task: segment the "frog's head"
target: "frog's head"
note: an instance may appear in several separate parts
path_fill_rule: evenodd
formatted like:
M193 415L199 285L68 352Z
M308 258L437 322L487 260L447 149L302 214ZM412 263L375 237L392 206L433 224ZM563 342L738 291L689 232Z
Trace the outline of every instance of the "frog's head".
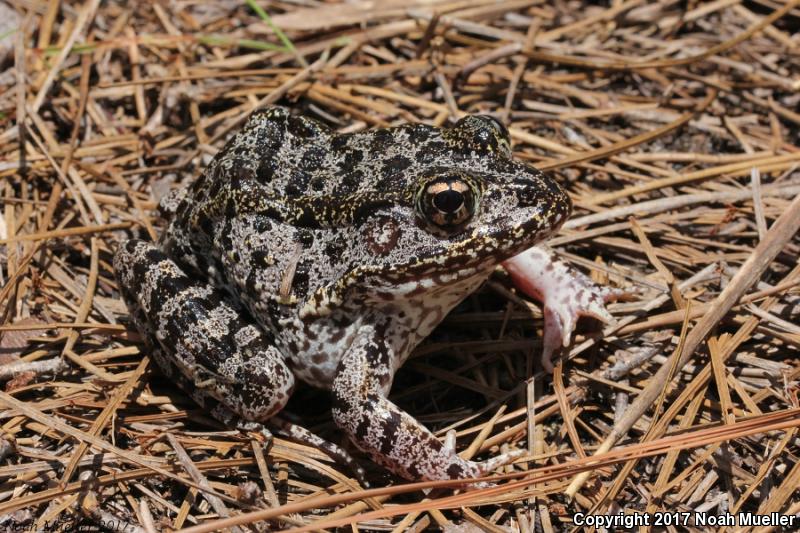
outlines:
M490 267L513 256L547 238L565 222L571 211L571 199L554 179L512 157L508 130L490 116L467 116L452 128L440 131L445 144L430 166L408 180L407 186L413 193L413 202L404 209L395 209L396 216L403 216L406 239L418 243L415 254L418 264L436 264L442 271ZM415 263L408 262L409 273L416 269Z
M304 313L318 314L340 303L349 289L356 288L361 292L386 295L384 299L422 293L427 289L475 276L486 276L496 265L547 238L565 222L571 212L571 201L566 193L555 181L538 170L512 158L507 130L496 120L482 116L468 116L447 130L429 129L423 142L409 148L422 163L405 169L402 175L384 176L375 181L375 189L368 194L369 200L360 204L350 245L347 271L333 284L319 291L306 305Z

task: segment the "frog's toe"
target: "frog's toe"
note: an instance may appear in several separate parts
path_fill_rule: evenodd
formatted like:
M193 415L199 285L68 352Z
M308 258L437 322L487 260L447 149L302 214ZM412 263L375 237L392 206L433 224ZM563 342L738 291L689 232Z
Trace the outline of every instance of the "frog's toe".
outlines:
M543 352L542 353L541 362L544 370L549 373L552 373L554 369L552 362L553 355L564 345L564 338L569 343L571 330L566 330L562 321L561 315L551 309L546 307L544 313Z
M268 450L273 443L274 439L273 433L262 423L258 422L240 420L235 425L236 428L244 432L254 433L260 436L264 439L262 448Z
M591 285L582 288L575 297L570 311L575 317L582 316L590 316L608 324L615 323L615 319L605 307L605 304L610 301L615 301L623 292L617 289Z
M512 450L514 451L504 452L492 458L476 463L476 466L480 476L485 476L490 475L497 469L512 463L527 453L523 450Z
M615 318L609 312L602 303L593 300L583 311L583 316L590 316L599 320L607 324L612 324L616 322Z
M477 478L491 476L499 468L512 463L527 453L523 450L513 450L515 451L505 452L486 460L477 462L467 461L473 473L472 477ZM482 481L481 482L471 483L468 485L473 488L487 488L496 485L492 482Z
M451 429L446 433L444 441L443 441L445 449L449 450L454 451L456 446L456 440L457 434L455 430Z
M369 487L364 470L348 452L335 444L325 440L303 427L278 416L270 418L269 423L279 434L302 443L319 449L328 455L331 459L345 465L351 472L363 487Z

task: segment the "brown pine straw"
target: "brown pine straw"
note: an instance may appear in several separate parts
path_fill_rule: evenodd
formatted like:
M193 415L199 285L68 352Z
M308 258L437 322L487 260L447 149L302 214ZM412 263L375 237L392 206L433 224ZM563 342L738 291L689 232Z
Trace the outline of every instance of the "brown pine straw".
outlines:
M757 281L769 265L800 229L800 193L768 231L766 235L725 288L711 304L708 312L689 333L684 344L680 345L665 364L659 369L645 390L640 393L598 448L596 453L602 453L610 449L620 438L625 435L650 407L657 397L664 392L674 373L673 369L680 369L686 364L709 333L736 303L747 289ZM579 475L570 485L565 493L572 498L591 475L588 471ZM800 264L793 272L800 272Z
M0 391L0 403L9 408L15 409L22 413L26 416L75 439L92 445L99 449L113 454L129 463L147 468L151 471L196 489L203 490L201 486L192 481L175 474L159 465L150 458L146 459L139 455L119 448L92 434L77 429L54 417L48 416L37 409L15 398L4 392ZM0 505L0 513L7 512L9 502ZM232 500L224 495L214 494L216 496L228 500ZM17 499L12 499L11 502L17 503ZM11 509L20 508L15 505Z
M476 482L499 483L495 486L471 490L458 494L414 504L407 504L333 520L321 519L303 527L280 530L284 533L297 533L354 524L364 521L435 509L451 509L460 507L502 503L532 496L540 496L564 489L562 484L525 490L524 494L510 493L530 486L563 479L582 472L586 472L628 461L661 455L676 450L683 450L705 446L748 436L800 427L800 407L777 412L740 419L733 424L717 424L672 435L648 442L633 445L579 459L570 460L560 464L507 474L476 479ZM438 481L402 484L398 486L334 495L309 498L297 503L208 522L192 527L181 529L179 533L208 533L239 525L243 525L273 519L281 515L329 507L356 500L387 495L393 495L427 489L463 486L463 481ZM503 485L498 482L516 479ZM519 462L531 459L522 457Z
M89 328L93 329L110 330L123 332L128 330L122 324L107 324L88 322L75 322L73 323L47 323L25 324L8 324L0 325L0 331L24 331L48 329L85 329Z
M612 156L633 147L664 135L679 128L701 113L713 102L717 95L717 91L711 90L695 109L683 115L676 120L661 127L600 149L588 152L581 152L553 161L537 162L536 166L542 171L553 170Z
M646 61L630 61L612 62L592 60L585 60L575 57L535 51L529 51L525 54L533 59L591 69L608 70L633 70L657 68L664 68L687 65L691 64L711 56L718 54L735 46L784 16L795 7L800 5L800 0L790 0L785 5L735 37L696 55L683 58Z
M29 506L47 502L62 495L77 493L86 489L86 483L82 481L75 481L63 487L58 487L41 491L25 496L12 499L6 502L0 503L0 513L9 513ZM97 477L92 481L99 486L107 486L122 482L147 479L153 475L153 467L147 467L121 471ZM250 466L253 462L249 459L210 460L194 463L201 471L211 471L216 470L223 471L234 468ZM168 465L171 477L179 472L179 468L174 465ZM189 486L194 485L190 480L181 478L180 482Z
M129 228L134 225L130 222L120 222L122 223L103 224L56 230L37 233L20 235L13 238L5 239L0 239L0 245L4 245L22 241L35 241L72 236L94 234L116 230Z

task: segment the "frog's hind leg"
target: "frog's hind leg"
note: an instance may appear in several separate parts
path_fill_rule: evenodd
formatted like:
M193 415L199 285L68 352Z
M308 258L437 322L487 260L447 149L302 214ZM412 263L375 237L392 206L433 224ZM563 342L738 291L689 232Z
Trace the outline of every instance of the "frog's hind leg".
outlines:
M333 459L348 466L363 484L364 472L347 452L296 424L274 416L287 402L294 386L294 377L270 338L227 301L224 292L191 280L162 252L150 243L132 240L122 244L115 255L114 261L121 292L130 310L132 320L149 342L155 339L158 344L151 347L150 353L164 374L190 395L214 417L229 426L263 435L268 442L272 438L268 428L289 438L320 449Z
M181 376L177 381L202 405L203 399L212 398L246 421L264 421L282 409L288 400L294 387L294 377L269 336L249 321L248 317L228 301L224 292L209 285L194 281L184 274L179 267L154 245L143 241L131 240L120 245L115 254L114 263L122 293L140 330L151 333L148 340L155 340L163 355L153 350L154 360L168 376Z

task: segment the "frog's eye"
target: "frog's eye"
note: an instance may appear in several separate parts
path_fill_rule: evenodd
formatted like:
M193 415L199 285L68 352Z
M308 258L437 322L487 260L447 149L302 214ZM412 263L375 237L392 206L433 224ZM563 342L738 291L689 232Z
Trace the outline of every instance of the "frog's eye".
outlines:
M478 187L471 181L458 176L449 176L434 179L423 184L417 195L416 204L417 212L422 219L429 224L448 233L459 229L472 218L477 209L480 193Z
M506 126L498 119L490 115L480 115L481 119L490 124L495 133L499 149L503 152L510 156L511 155L510 134Z
M510 134L508 130L504 124L500 120L493 116L489 115L479 115L480 118L491 125L491 126L495 131L498 137L504 141L508 142L510 138Z
M455 129L460 132L459 136L466 142L468 147L493 152L497 152L509 157L511 156L510 139L510 135L508 129L496 118L490 115L471 115L463 118L456 123Z

